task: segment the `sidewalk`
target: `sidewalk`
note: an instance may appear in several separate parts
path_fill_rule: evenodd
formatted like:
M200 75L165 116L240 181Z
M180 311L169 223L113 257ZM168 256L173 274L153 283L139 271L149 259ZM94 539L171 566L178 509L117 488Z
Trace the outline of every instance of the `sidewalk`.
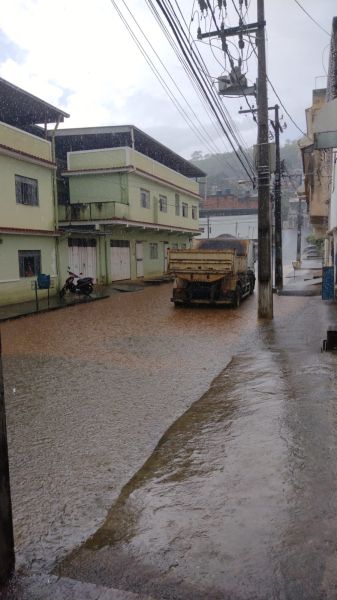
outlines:
M78 581L68 578L62 578L52 575L33 575L31 576L16 576L11 584L6 590L0 591L0 600L153 600L149 595L139 595L134 593Z
M282 290L278 290L276 294L283 296L321 296L322 278L322 263L321 259L309 260L303 259L300 268L292 269L291 267L285 272L283 281L284 285Z
M93 294L90 297L73 295L67 296L61 300L59 299L58 295L50 297L49 306L48 305L47 299L39 299L38 304L38 311L35 300L27 302L8 305L0 306L0 323L9 320L15 319L33 314L56 310L80 304L104 299L109 297L113 292L107 293L104 291Z

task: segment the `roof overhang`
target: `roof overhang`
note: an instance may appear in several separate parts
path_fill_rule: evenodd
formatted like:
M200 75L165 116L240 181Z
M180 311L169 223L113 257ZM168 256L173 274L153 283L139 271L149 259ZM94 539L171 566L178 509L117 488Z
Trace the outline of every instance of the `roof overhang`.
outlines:
M193 229L181 227L169 226L158 224L140 222L124 219L113 218L113 219L82 221L78 221L72 220L71 222L67 221L59 221L59 228L67 230L76 231L76 228L84 228L90 226L92 227L94 232L97 226L122 226L128 229L147 230L179 233L193 235L199 235L199 229Z
M55 141L58 155L65 160L69 151L74 151L109 148L125 146L128 146L187 177L194 178L203 178L207 174L192 163L179 155L133 125L123 125L121 126L109 126L78 128L62 128L57 131L55 135Z
M7 124L20 128L38 124L42 124L45 126L49 123L63 122L65 117L70 117L68 114L20 88L0 77L0 120Z

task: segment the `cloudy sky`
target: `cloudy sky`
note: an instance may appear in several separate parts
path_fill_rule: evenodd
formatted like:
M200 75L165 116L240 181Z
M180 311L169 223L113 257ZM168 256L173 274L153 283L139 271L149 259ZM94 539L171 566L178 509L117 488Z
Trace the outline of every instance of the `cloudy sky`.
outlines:
M0 76L70 113L71 117L65 122L67 127L121 124L134 124L188 158L195 149L207 153L215 149L225 151L229 149L228 143L211 121L209 115L201 103L176 56L166 40L150 12L146 0L134 0L126 3L122 0L20 0L3 0L0 9ZM266 0L268 71L269 77L289 113L300 128L305 129L304 109L310 105L312 92L315 87L325 87L329 53L329 36L306 16L294 0ZM210 134L211 142L197 135L184 120L168 97L135 44L117 13L114 2L127 18L128 22L192 120L197 123L191 109ZM246 107L244 100L225 98L224 102L246 145L251 146L256 138L256 128L252 118L237 114L240 106ZM299 0L307 11L327 32L331 31L332 18L337 14L336 0ZM190 28L191 42L195 41L198 23L204 32L210 25L209 17L201 18L196 0L181 0L179 4ZM220 50L195 42L213 79L223 72L223 56ZM298 138L301 134L291 122L288 116L284 115L288 126L282 140ZM136 22L142 29L176 83L176 88L137 27ZM256 60L253 52L248 62L247 78L252 82L256 76ZM237 25L237 17L229 0L226 25ZM251 22L256 20L256 0L251 0L247 20ZM269 105L278 101L270 88ZM131 7L136 23L128 12L126 6ZM184 94L189 106L179 94L177 87ZM234 57L236 48L230 46Z

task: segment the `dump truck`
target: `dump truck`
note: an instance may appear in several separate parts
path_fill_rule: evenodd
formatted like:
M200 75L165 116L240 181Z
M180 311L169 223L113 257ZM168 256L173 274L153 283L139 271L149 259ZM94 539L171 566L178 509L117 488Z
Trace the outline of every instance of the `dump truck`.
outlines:
M255 280L254 266L255 262L255 249L253 240L235 238L231 236L218 236L217 238L194 241L194 246L190 249L169 249L168 256L168 272L174 279L173 294L171 300L175 306L197 304L210 304L215 305L228 304L239 308L242 299L254 292Z

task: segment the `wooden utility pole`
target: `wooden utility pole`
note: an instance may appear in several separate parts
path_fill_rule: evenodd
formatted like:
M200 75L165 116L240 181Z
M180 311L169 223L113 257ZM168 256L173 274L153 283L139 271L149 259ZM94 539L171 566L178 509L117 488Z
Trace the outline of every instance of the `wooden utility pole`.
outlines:
M280 134L283 130L279 118L279 106L277 105L268 107L268 111L274 111L275 115L271 123L275 133L276 160L275 171L274 198L275 202L275 208L274 212L275 220L275 286L278 290L283 288L283 270L282 247L282 221L281 198L281 170L280 147ZM258 109L252 107L251 109L239 110L239 114L256 113Z
M283 271L282 248L282 221L281 198L281 170L280 147L280 132L283 132L279 119L279 106L276 104L274 108L275 112L275 122L271 121L275 135L276 157L275 179L274 190L275 214L275 286L278 290L283 288Z
M258 82L257 86L258 96L258 177L257 179L258 183L258 318L273 319L272 277L271 266L271 235L270 184L269 146L268 131L268 108L265 39L264 0L257 0L257 13L258 29L256 34L256 38L258 57Z
M12 518L12 512L10 490L8 455L5 408L4 389L2 365L1 338L0 334L0 585L6 583L14 569L15 564L14 545Z

